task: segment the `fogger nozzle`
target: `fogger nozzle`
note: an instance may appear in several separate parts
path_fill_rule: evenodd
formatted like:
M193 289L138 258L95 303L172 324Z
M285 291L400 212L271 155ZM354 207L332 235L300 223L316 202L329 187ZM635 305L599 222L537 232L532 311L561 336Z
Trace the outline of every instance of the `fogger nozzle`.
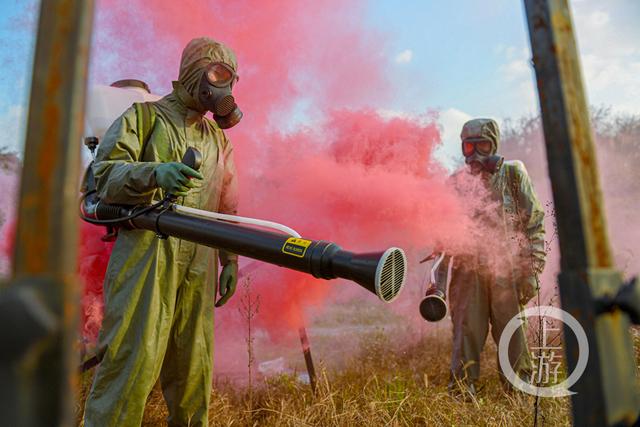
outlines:
M420 304L419 309L422 317L426 320L432 322L436 322L441 320L446 316L448 309L446 301L446 275L444 280L437 280L437 273L443 260L445 259L446 253L436 251L421 261L421 263L434 259L435 261L430 272L430 280L427 288L425 297ZM453 261L453 257L449 257L448 266L444 269L447 275Z
M430 322L436 322L441 320L446 316L447 312L446 296L444 292L436 287L431 287L427 292L419 307L421 316L426 320Z
M358 254L344 250L339 246L330 242L309 240L221 221L183 214L170 210L151 210L136 217L135 210L98 203L96 207L95 218L102 220L106 220L130 216L123 226L153 231L160 235L171 236L215 248L222 249L239 255L311 274L317 278L327 279L342 278L354 281L380 298L384 302L391 302L398 296L406 281L407 273L407 263L405 254L401 249L393 247L381 252Z
M383 252L356 254L342 250L339 246L332 244L337 250L332 260L333 271L336 276L352 280L376 295L383 301L388 303L394 300L399 294L406 281L407 273L407 261L403 250L393 247Z

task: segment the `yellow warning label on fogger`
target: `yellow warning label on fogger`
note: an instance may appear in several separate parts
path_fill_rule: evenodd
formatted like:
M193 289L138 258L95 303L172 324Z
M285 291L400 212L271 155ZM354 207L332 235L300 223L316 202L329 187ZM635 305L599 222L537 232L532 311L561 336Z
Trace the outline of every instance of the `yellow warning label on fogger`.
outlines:
M295 238L291 237L293 238L288 238L282 248L283 253L303 258L305 254L308 247L311 245L312 241L299 238Z

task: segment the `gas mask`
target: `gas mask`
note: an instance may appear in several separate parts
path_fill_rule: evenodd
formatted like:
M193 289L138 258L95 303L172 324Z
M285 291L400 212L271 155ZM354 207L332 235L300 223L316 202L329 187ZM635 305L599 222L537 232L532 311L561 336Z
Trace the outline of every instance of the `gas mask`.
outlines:
M494 153L492 141L484 138L472 138L463 140L462 145L462 150L465 157L465 163L470 167L472 174L478 174L484 171L493 174L499 169L503 162L504 158Z
M232 127L239 123L243 115L239 109L232 94L232 90L234 83L238 81L238 77L231 67L223 63L217 62L209 65L201 80L198 92L199 101L204 108L213 113L213 118L221 129L227 129Z

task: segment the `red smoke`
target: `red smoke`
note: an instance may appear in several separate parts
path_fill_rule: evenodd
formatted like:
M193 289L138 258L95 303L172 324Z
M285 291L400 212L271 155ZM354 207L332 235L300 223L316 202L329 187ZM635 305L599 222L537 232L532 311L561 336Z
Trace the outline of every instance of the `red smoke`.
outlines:
M9 274L10 263L13 258L13 252L15 243L16 223L14 219L12 219L2 224L0 228L0 235L2 238L0 241L0 260L3 262L0 265L0 274L5 275Z
M306 238L332 240L348 249L360 251L380 250L392 245L406 248L410 257L410 286L416 286L425 269L415 261L438 242L448 248L465 249L472 232L477 230L465 215L481 198L459 200L445 182L445 174L431 156L440 138L434 114L408 118L385 118L380 115L395 92L385 34L378 34L364 24L364 1L233 1L216 3L192 0L143 2L139 0L98 0L92 54L91 82L105 84L124 78L139 78L148 82L155 94L169 93L171 80L176 79L181 51L190 38L206 35L230 45L238 54L240 79L235 95L245 115L241 124L228 132L234 144L241 185L240 214L279 221L296 229ZM255 320L273 334L297 329L306 307L324 302L331 290L361 296L366 303L381 304L354 284L317 281L309 276L264 264L251 274L254 288L261 296L260 311ZM104 230L82 223L79 268L85 287L83 299L83 333L88 340L95 339L101 319L103 278L111 246L100 241ZM218 347L232 352L232 345L242 344L242 333L235 328L243 321L236 316L243 290L240 284L236 295L225 308L216 311L216 341L223 335L230 336ZM612 237L629 235L628 225L635 209L622 210L631 191L626 191L611 201ZM12 249L12 221L6 221L1 231L0 255L8 258ZM545 177L536 188L542 197L547 191L546 168L531 176ZM545 164L542 160L526 162L529 169ZM417 318L417 300L411 302L411 315ZM557 268L546 268L550 284ZM637 245L628 244L630 260ZM606 173L603 179L607 192L618 183L607 186ZM14 206L13 198L4 198L7 206ZM477 240L493 242L487 234ZM553 227L548 226L547 238L551 238ZM616 165L625 159L612 158ZM636 272L637 262L628 268Z
M104 242L100 238L106 233L104 228L80 221L80 231L78 271L84 287L82 298L81 323L83 337L90 342L95 341L100 329L103 309L102 288L107 265L113 244Z
M446 216L447 211L459 216L457 201L445 190L441 171L428 171L427 164L439 135L434 123L423 125L401 119L384 120L376 113L369 111L351 112L333 112L313 132L302 131L283 136L272 135L269 140L273 147L263 160L270 166L252 185L259 190L251 201L252 214L287 223L306 237L314 239L329 239L351 250L366 251L385 249L390 246L428 247L437 234L445 239L445 230L452 231ZM260 318L270 326L280 324L292 328L299 324L301 308L315 303L336 285L319 282L300 274L273 267L264 267L252 276L263 301ZM433 234L432 226L441 232Z
M240 78L235 95L245 115L241 124L228 132L234 144L241 185L240 214L279 221L296 229L306 238L331 240L354 251L381 250L393 245L406 249L412 262L438 243L458 249L468 240L469 221L465 213L470 201L461 202L445 183L446 172L433 160L433 151L440 140L436 114L426 113L421 116L386 118L378 113L395 94L384 37L364 25L364 4L359 1L302 2L295 0L273 2L239 1L210 4L200 1L156 1L153 8L140 1L99 0L97 6L91 73L93 82L104 84L123 78L139 78L148 82L155 93L166 93L177 74L181 50L190 39L204 35L223 41L237 52ZM302 274L266 265L253 274L253 283L262 301L257 321L271 332L294 329L300 324L305 307L323 302L330 289L347 289L367 295L356 286L321 282ZM104 230L82 223L79 268L85 288L83 299L83 333L88 340L94 340L101 320L101 286L111 246L100 241ZM231 322L240 301L236 296L226 308L217 312L217 323Z
M0 156L0 187L3 191L2 202L0 205L0 277L9 275L15 241L16 227L15 213L17 206L18 174L20 170L20 163L16 156Z
M245 116L241 124L228 132L234 144L241 189L240 214L278 221L291 226L307 238L331 240L353 251L382 250L394 245L406 249L412 262L439 242L455 249L468 240L468 222L464 206L445 183L446 172L433 160L433 152L440 139L435 113L407 118L383 118L379 112L394 93L385 38L364 25L364 3L357 1L302 2L295 0L275 2L239 1L212 5L199 1L160 1L150 9L141 2L99 1L92 67L94 78L100 84L123 78L142 78L158 93L168 92L171 80L177 78L181 50L191 38L206 35L228 44L238 55L240 81L235 95ZM304 308L322 302L330 290L347 288L319 281L305 275L265 265L252 275L252 283L262 302L257 322L271 332L295 330L301 322ZM228 325L240 304L238 296L224 309L218 311L216 322ZM367 293L350 283L353 292Z
M425 250L438 240L445 241L462 237L459 227L464 220L460 205L444 185L444 172L431 158L440 136L433 116L386 119L376 112L393 94L385 67L390 66L384 43L385 38L363 25L364 4L360 2L300 2L296 0L273 2L224 2L214 5L199 1L160 1L150 9L141 2L99 1L92 68L95 81L104 83L123 78L140 78L150 83L154 92L168 92L171 80L176 78L181 50L191 38L206 35L228 44L238 54L240 79L236 96L245 116L241 124L228 133L234 144L241 185L240 214L275 220L293 227L306 238L332 240L351 250L380 250L392 245ZM333 286L281 268L265 266L251 275L262 302L258 320L271 331L296 328L301 320L302 308L321 301ZM237 298L216 316L219 323L238 306Z

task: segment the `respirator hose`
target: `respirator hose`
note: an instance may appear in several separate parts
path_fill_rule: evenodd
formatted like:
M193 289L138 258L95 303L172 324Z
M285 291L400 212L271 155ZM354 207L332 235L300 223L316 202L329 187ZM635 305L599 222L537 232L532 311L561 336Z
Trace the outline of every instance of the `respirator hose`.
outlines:
M95 225L116 225L134 219L159 207L167 203L171 202L171 198L166 197L162 200L144 208L139 210L137 210L126 216L110 219L96 219L87 217L83 209L85 199L91 193L88 193L81 196L79 210L81 219ZM115 207L109 206L113 209ZM118 207L115 209L122 209Z

